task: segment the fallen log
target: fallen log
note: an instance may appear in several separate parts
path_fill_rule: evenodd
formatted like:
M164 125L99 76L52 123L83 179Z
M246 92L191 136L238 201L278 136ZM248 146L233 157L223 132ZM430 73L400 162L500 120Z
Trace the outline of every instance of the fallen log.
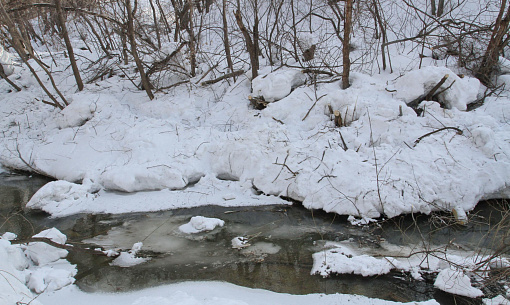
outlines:
M426 100L431 100L434 96L437 90L445 83L449 76L447 73L435 86L426 93L421 95L412 101L406 104L410 107L413 108L418 115L422 112L417 108L421 102L425 101ZM445 91L446 89L441 92L441 93Z

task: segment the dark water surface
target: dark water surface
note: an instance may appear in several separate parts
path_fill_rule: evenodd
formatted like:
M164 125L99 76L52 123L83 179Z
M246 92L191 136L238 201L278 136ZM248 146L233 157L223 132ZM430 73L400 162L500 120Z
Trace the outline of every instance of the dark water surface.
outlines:
M126 291L188 280L213 281L225 281L242 286L267 289L272 291L297 294L320 293L349 293L402 302L419 301L435 298L442 304L452 304L473 303L473 301L453 296L433 288L434 275L425 276L423 281L414 281L410 275L398 272L376 277L365 277L350 275L340 275L325 279L316 275L309 275L313 265L312 254L320 250L325 241L341 241L350 240L363 246L377 249L383 241L398 245L414 244L427 239L435 244L457 243L468 251L493 246L494 232L487 223L494 223L503 216L497 203L481 203L473 213L472 221L466 226L460 226L447 215L436 214L432 216L420 215L400 217L374 225L362 227L352 226L345 217L316 211L312 212L299 206L276 206L232 208L224 208L211 206L151 213L138 213L115 215L96 215L84 214L60 218L51 218L45 213L25 210L24 206L34 192L48 181L46 178L0 173L0 232L14 232L22 238L31 236L46 228L55 227L68 236L69 241L78 246L101 246L108 248L130 249L133 244L141 241L144 245L141 255L151 258L148 262L127 268L110 265L112 259L80 253L70 253L68 260L78 265L77 284L84 291ZM206 233L184 234L177 229L196 215L219 218L225 221L225 226ZM240 250L231 248L231 239L237 236L246 236L250 238L250 247Z

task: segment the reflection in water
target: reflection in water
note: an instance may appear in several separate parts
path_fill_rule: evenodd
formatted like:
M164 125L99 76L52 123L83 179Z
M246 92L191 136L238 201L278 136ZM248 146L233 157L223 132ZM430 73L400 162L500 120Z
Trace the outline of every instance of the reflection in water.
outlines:
M211 206L160 212L113 215L78 215L57 219L49 218L46 214L23 210L24 205L33 193L48 180L5 174L0 176L0 214L3 220L0 231L11 231L25 238L49 227L58 227L71 241L111 248L130 249L135 242L143 242L142 255L152 257L149 262L129 268L110 266L111 259L80 253L70 253L69 260L78 265L77 286L86 291L124 291L186 280L203 280L225 281L248 287L268 289L273 291L298 294L315 293L348 293L399 301L427 300L434 297L447 305L451 300L451 295L433 289L433 276L426 276L424 281L413 281L409 275L396 272L384 276L366 278L350 275L340 275L327 279L310 275L312 264L312 253L319 251L324 240L339 241L350 240L377 253L383 240L396 245L418 244L424 237L436 244L447 244L453 241L466 249L475 249L481 245L490 246L491 234L487 225L482 223L481 219L495 221L502 215L485 203L477 207L475 220L463 228L451 222L447 225L436 225L439 220L429 216L419 215L398 217L380 224L362 228L353 226L346 221L346 217L308 210L298 206L275 206L232 208L224 208ZM196 215L219 218L225 221L225 226L209 232L194 234L184 234L177 229ZM231 248L231 239L238 236L248 237L252 246L240 250Z

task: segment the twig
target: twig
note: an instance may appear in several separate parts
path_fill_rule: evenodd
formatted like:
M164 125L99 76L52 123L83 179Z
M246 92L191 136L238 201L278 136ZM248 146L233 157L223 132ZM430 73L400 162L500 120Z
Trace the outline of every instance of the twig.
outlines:
M311 111L317 103L322 97L326 96L326 94L323 95L317 99L311 107L303 118L302 121L303 121L307 118Z
M416 140L415 139L414 146L415 146L424 138L431 135L444 130L453 130L457 131L458 136L463 134L463 132L461 129L454 127L444 127L442 128L438 129L434 131L428 133L420 137Z
M385 214L384 207L382 200L380 191L379 178L379 173L377 159L375 147L373 140L373 135L371 119L369 112L368 110L367 112L369 121L370 133L370 140L373 150L375 164L376 174L377 192L382 211L382 214Z
M244 72L244 70L238 70L224 75L215 79L202 82L202 84L200 85L204 86L214 84L228 78L235 77L242 75Z
M343 144L343 148L345 152L346 150L347 152L348 148L346 144L346 142L345 142L340 130L339 129L339 134L342 142Z

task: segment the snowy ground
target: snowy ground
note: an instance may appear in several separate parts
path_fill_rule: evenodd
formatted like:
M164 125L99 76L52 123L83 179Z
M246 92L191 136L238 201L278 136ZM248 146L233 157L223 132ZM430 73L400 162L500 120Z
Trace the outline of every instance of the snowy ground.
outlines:
M161 210L206 205L238 206L270 204L289 204L282 197L301 201L306 208L318 209L368 220L382 216L391 217L405 213L455 212L461 222L482 198L510 198L510 92L504 88L499 96L488 97L480 108L467 112L466 107L480 96L485 90L475 78L457 76L460 72L443 60L423 59L423 69L417 69L416 58L408 59L404 49L392 48L394 73L367 74L352 73L350 88L341 91L339 82L313 84L310 77L295 69L272 67L263 63L259 77L251 82L249 73L239 77L236 83L221 82L210 86L199 86L201 74L187 84L159 93L152 102L128 80L137 76L133 65L122 67L128 77L122 77L118 73L110 78L86 85L84 92L75 92L75 84L62 49L52 50L53 61L46 46L35 45L37 52L54 73L58 85L71 103L62 112L40 101L47 98L25 66L7 64L9 77L24 89L15 93L4 80L0 80L0 108L5 117L0 122L0 162L4 168L32 171L58 179L42 188L29 202L28 207L44 210L56 217L80 213L120 213ZM124 298L132 304L159 303L207 304L226 303L236 304L303 303L323 302L365 304L368 299L352 296L290 296L252 290L216 283L190 283L123 295L90 295L68 288L36 300L52 304L71 298L89 303L111 302L112 297ZM6 239L1 240L0 254L8 258L0 270L15 278L0 287L9 302L27 300L33 296L25 284L35 291L41 291L38 273L59 260L37 263L38 256L23 259L29 249L10 245ZM427 91L445 75L450 75L439 98L446 108L432 101L422 102L423 115L419 116L406 104ZM447 290L449 277L466 284L467 295L478 296L478 291L469 288L463 271L441 268L436 287ZM363 272L354 263L358 258L333 250L330 262L353 268L338 270L331 264L328 272ZM259 111L252 108L247 100L250 95L264 96L270 103L266 109ZM335 127L329 108L340 112L345 126ZM93 76L96 71L84 68L89 62L80 60L84 79ZM72 280L72 268L65 267L66 276L56 276L55 283L62 279ZM76 53L83 58L98 56L77 48ZM327 264L318 263L314 271L322 274ZM510 83L509 76L501 76L499 83ZM127 261L133 259L137 250L133 247ZM10 61L2 50L2 62ZM192 293L199 289L205 292L199 296ZM39 271L31 268L39 263ZM383 271L393 267L386 264Z

